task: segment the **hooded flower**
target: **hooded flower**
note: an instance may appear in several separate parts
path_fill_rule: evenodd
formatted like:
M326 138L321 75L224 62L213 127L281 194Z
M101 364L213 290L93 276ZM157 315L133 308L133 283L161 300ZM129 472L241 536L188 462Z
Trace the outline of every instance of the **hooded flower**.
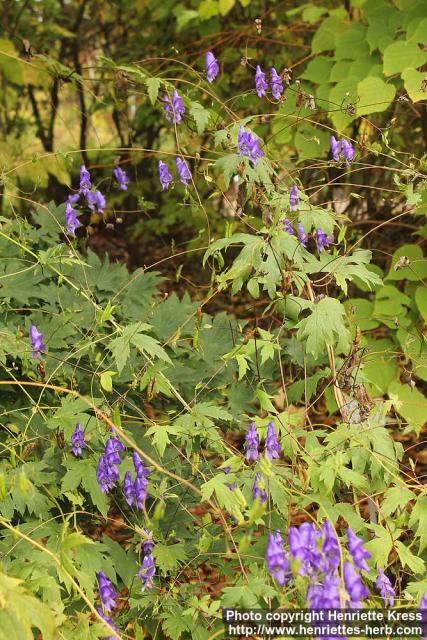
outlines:
M298 222L298 239L300 243L302 246L306 247L308 241L308 237L304 230L303 226L301 222Z
M329 247L329 245L333 243L334 239L333 235L329 236L320 228L316 230L316 240L318 251L321 252L325 249Z
M355 152L353 146L347 140L343 139L338 140L333 136L330 137L331 152L334 160L338 162L343 158L348 165L353 161Z
M289 201L290 205L290 210L292 211L296 211L299 203L299 200L298 189L296 185L293 185L292 189L291 189Z
M294 235L294 232L292 224L289 219L285 218L284 218L282 222L285 233L286 232L291 235Z
M280 457L281 447L277 438L275 431L274 424L273 422L269 422L267 430L266 445L266 456L271 460Z
M78 422L71 437L71 449L73 454L77 457L81 457L83 448L85 448L84 432L81 428L80 422Z
M29 333L31 341L32 351L32 357L36 359L40 359L41 352L44 352L46 348L43 341L44 334L39 332L34 324L31 324Z
M362 582L360 575L355 569L353 565L349 562L345 562L343 568L343 573L346 590L350 598L352 608L360 608L361 604L361 601L369 595L368 590Z
M187 164L184 158L176 157L176 164L180 180L184 185L187 189L188 185L188 181L191 180L191 174Z
M113 623L112 619L103 612L101 608L97 607L96 609L101 618L108 624L113 631L118 632L118 630ZM116 636L106 636L102 639L105 640L117 640Z
M142 587L142 593L146 589L152 589L154 586L153 582L153 578L155 575L155 565L153 556L150 553L144 557L142 564L138 572L138 576L141 580L143 584Z
M265 556L268 571L270 574L277 582L282 587L291 577L290 564L289 560L284 549L284 542L278 529L275 534L269 534L267 548Z
M142 544L144 553L146 555L150 554L152 549L155 545L152 534L148 529L144 528L144 531L147 536L147 538L143 540Z
M66 203L65 216L66 227L68 234L74 236L77 228L81 226L81 224L77 217L77 211L73 208L73 204L78 200L79 194L69 195ZM77 200L75 199L77 195Z
M389 579L385 574L382 568L379 568L378 572L378 576L376 582L376 586L380 591L381 596L383 597L385 606L388 607L392 607L394 604L396 594Z
M258 64L256 68L255 79L255 84L258 97L260 98L265 96L268 89L268 84L266 81L266 75L261 69Z
M307 592L307 604L312 609L321 609L340 608L340 593L341 581L336 574L329 574L324 576L323 581L317 580L312 583Z
M134 451L132 455L133 462L137 477L139 478L148 477L151 473L149 469L145 467L144 463L138 453Z
M321 536L321 532L313 524L305 522L298 527L290 527L288 536L290 552L292 556L300 561L299 575L311 575L320 569L322 561L322 554L318 548L318 542Z
M331 524L329 520L326 520L322 526L321 529L323 536L322 552L324 556L324 565L323 570L327 572L333 572L333 570L337 569L340 563L340 549L336 533L334 528Z
M279 76L274 66L270 70L271 75L270 78L272 94L276 100L280 100L282 94L284 90L283 85L283 81L280 75Z
M206 63L206 76L209 83L213 82L217 76L219 72L219 67L218 62L214 55L210 50L206 54L205 65Z
M117 594L114 590L111 582L103 571L98 572L98 578L99 592L102 603L104 609L109 613L116 607L116 602Z
M246 460L249 462L251 459L255 461L258 457L258 447L259 443L258 436L254 422L252 422L248 430L245 438L246 442Z
M162 188L162 190L168 189L170 184L173 180L173 178L168 169L168 168L167 164L161 161L158 162L158 167L159 177Z
M85 194L87 204L90 209L99 213L102 214L104 210L106 205L106 201L104 195L98 190L90 191Z
M252 162L255 167L259 158L263 157L263 153L260 147L260 140L254 136L251 132L245 130L245 129L242 125L239 130L238 138L238 142L239 152L242 156L249 157Z
M121 190L127 190L129 181L129 178L126 172L118 166L114 169L113 173L115 178L118 183L120 191Z
M81 194L85 195L92 187L91 179L89 171L86 169L85 165L81 165L80 170L80 184L79 189Z
M110 437L106 442L104 454L99 459L96 474L98 485L101 492L107 493L116 486L120 476L119 474L118 465L122 462L119 453L125 449L124 445L116 438Z
M335 161L339 162L339 157L342 145L342 141L338 140L332 135L330 138L331 153Z
M263 488L261 488L259 484L258 484L261 479L262 481L262 477L260 473L256 473L255 478L253 485L253 498L254 500L258 499L263 503L267 501L267 495Z
M371 556L371 555L368 551L364 549L364 541L354 533L352 529L348 527L347 531L348 549L353 559L355 566L360 570L369 571L369 568L366 562Z
M164 109L166 114L166 118L169 122L173 122L178 124L182 121L182 116L186 110L184 106L182 98L175 89L172 96L172 100L171 101L166 93L164 96Z
M127 504L131 507L134 503L136 498L135 493L134 481L133 480L130 472L126 471L123 482L123 491Z

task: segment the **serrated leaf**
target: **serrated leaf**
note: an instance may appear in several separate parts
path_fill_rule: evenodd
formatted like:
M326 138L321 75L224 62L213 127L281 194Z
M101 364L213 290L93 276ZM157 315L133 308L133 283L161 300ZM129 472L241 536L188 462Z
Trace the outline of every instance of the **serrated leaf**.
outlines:
M409 526L414 527L415 524L418 523L418 527L415 534L420 540L419 554L421 554L427 545L427 496L419 496L415 504L411 514L409 522Z
M210 116L210 112L197 102L191 102L190 113L195 121L198 134L201 135L205 130L209 120Z
M312 311L310 315L302 320L297 325L298 331L297 336L298 340L305 341L306 351L316 357L325 352L326 345L333 346L339 339L348 338L349 334L344 322L345 312L343 305L337 300L329 297L325 297L316 304L312 304Z
M153 77L151 78L147 78L145 81L147 87L148 93L149 98L152 105L154 105L157 99L161 83L161 79Z

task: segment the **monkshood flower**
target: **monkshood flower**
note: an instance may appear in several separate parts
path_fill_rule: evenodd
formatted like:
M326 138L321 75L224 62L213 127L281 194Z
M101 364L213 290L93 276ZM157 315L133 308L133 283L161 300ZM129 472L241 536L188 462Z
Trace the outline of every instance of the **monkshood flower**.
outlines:
M369 567L366 561L371 558L371 554L364 548L364 541L354 533L352 529L348 527L347 531L348 549L353 559L355 566L360 570L364 570L369 572Z
M319 252L321 252L328 247L329 247L329 245L333 243L334 239L333 235L328 236L321 228L320 228L316 230L316 241L317 247Z
M142 509L148 494L147 488L148 486L148 480L144 477L136 477L134 484L135 500L137 508Z
M321 532L311 523L304 523L297 527L290 527L288 537L290 552L292 556L300 561L299 575L310 575L320 569L322 561L322 554L318 548L318 542L321 537Z
M36 325L32 324L30 327L29 333L31 341L32 351L32 357L36 359L40 359L41 352L44 352L46 348L43 340L44 334L38 331Z
M106 201L104 195L98 190L93 191L89 191L85 193L86 201L88 206L91 210L95 210L99 213L102 214L104 210L106 205Z
M385 574L381 567L378 571L378 576L376 582L376 586L380 591L380 593L384 600L385 607L392 607L394 604L396 594L389 579Z
M210 50L206 54L205 62L207 79L209 83L213 82L217 76L219 72L219 67L218 62L214 55Z
M78 193L72 196L69 196L66 203L65 216L66 228L68 233L73 236L75 235L75 230L82 225L81 224L77 217L77 213L73 206L75 197L77 196L77 201L79 197Z
M331 152L334 160L338 162L341 158L345 160L348 165L353 161L355 152L353 147L348 141L344 139L338 140L333 136L330 137Z
M121 459L119 453L125 449L125 447L117 438L111 437L106 441L105 448L105 457L109 465L113 464L118 465L121 463Z
M324 565L322 569L327 572L333 572L333 570L337 569L340 563L340 548L335 530L329 521L327 520L322 525L321 529L323 536L322 552L324 556Z
M342 140L342 154L347 164L351 164L351 163L354 158L354 156L355 152L353 147L347 140L343 139Z
M360 575L355 569L353 565L349 562L345 562L343 568L343 574L345 586L350 599L352 608L361 608L361 601L369 595L368 590L362 582Z
M296 185L294 185L291 190L290 195L289 201L290 205L290 210L292 211L296 211L299 203L299 200L298 189Z
M340 608L340 593L341 581L336 574L329 574L324 576L323 581L316 582L312 583L308 590L306 600L310 608L315 609L319 609Z
M111 582L103 571L99 571L97 578L98 578L99 592L103 607L107 612L111 613L112 609L116 608L116 602L117 594L113 588Z
M265 96L268 89L268 84L266 81L266 75L261 69L258 64L256 68L255 79L255 83L257 94L260 98Z
M127 190L129 181L129 178L126 172L118 166L114 169L113 173L115 178L118 183L120 191L121 190Z
M339 157L342 146L342 141L340 140L336 140L336 138L332 135L330 138L331 153L335 161L339 162Z
M259 158L263 157L263 153L260 147L261 143L259 139L254 136L251 132L245 130L245 129L242 125L239 130L238 138L238 142L239 152L242 156L249 157L255 167Z
M123 482L123 491L127 504L131 507L134 503L136 498L135 495L135 491L134 482L132 478L131 474L128 470L125 474Z
M132 455L133 462L137 477L139 478L148 477L151 473L149 469L144 465L144 463L138 453L134 451Z
M80 422L78 422L71 437L71 449L73 454L77 457L81 457L83 448L85 448L84 432L83 431Z
M298 222L298 239L301 245L305 247L307 246L308 238L308 237L304 230L303 226L301 222Z
M260 487L258 483L262 478L260 473L256 473L253 485L253 498L254 500L258 499L263 503L267 501L267 495L263 488Z
M120 631L115 626L113 623L112 619L103 612L101 608L97 607L96 609L101 618L109 625L112 630L118 633ZM116 636L106 636L102 639L105 640L117 640Z
M258 436L254 422L252 422L249 427L249 428L245 437L246 443L246 460L249 462L251 459L255 461L258 457L258 449L259 441Z
M427 592L423 594L420 601L419 608L423 610L423 609L427 609Z
M270 72L271 75L270 78L272 94L275 99L280 100L282 94L284 90L283 85L283 81L280 75L279 75L274 67L271 67Z
M271 460L280 457L281 447L277 438L273 422L269 422L267 430L266 445L266 456Z
M420 611L422 615L422 619L423 629L424 633L426 631L427 619L427 593L426 591L421 598L419 606ZM427 635L423 635L423 640L427 640Z
M182 117L186 110L184 106L182 98L175 89L172 96L172 101L166 93L164 96L164 107L166 118L169 122L174 122L177 124L181 123Z
M286 232L291 235L294 235L294 232L292 224L289 219L285 218L284 218L282 222L285 233Z
M176 157L176 164L180 180L184 185L187 189L188 185L188 181L191 180L191 174L187 164L184 158Z
M144 554L146 555L150 554L150 553L152 549L155 545L155 543L153 539L152 534L148 529L145 528L143 529L147 537L142 543Z
M268 572L276 581L281 586L285 585L291 577L290 564L289 560L284 549L284 542L278 529L275 534L269 534L267 548L265 556Z
M89 171L86 169L85 165L81 165L80 170L80 184L79 188L80 192L81 193L85 195L92 187L91 179Z
M150 553L144 557L142 564L138 572L138 576L141 580L143 584L142 587L142 593L146 588L151 589L154 587L153 581L153 577L155 576L155 565L153 556Z
M96 473L97 481L100 491L104 493L108 493L112 489L115 487L119 479L119 472L117 466L113 464L109 464L107 460L105 455L101 455L99 459Z
M170 184L173 180L173 178L168 169L168 168L167 164L159 160L158 165L158 169L159 177L162 188L162 190L168 189Z

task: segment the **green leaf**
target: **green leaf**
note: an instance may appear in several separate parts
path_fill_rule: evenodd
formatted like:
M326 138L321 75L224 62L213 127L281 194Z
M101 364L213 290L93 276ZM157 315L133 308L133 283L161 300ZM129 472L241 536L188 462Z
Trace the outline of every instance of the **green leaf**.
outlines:
M198 134L201 135L205 130L209 120L210 116L210 112L197 102L191 102L190 113L195 121Z
M219 4L217 0L202 0L198 8L198 12L201 20L206 20L210 18L219 14Z
M416 574L423 574L425 571L425 565L424 561L420 558L414 555L409 548L402 542L398 540L395 544L398 555L403 567L407 566L408 568Z
M408 68L416 69L425 63L427 59L426 53L421 50L416 43L402 40L391 44L384 50L383 67L384 65L384 75L389 76L394 75L403 71Z
M421 286L416 289L415 296L415 300L418 308L425 322L427 323L427 290L425 287Z
M387 280L401 280L405 279L411 281L420 281L427 277L427 261L424 257L420 246L412 244L405 244L400 247L394 252L389 272L386 277ZM404 258L408 258L407 262Z
M394 513L398 509L404 509L409 501L414 499L416 497L414 493L406 487L402 485L388 488L384 495L384 499L381 505L381 511L385 516L389 516ZM427 516L427 509L426 511L426 518Z
M299 322L297 326L298 330L297 337L300 341L306 341L306 352L316 357L325 353L325 349L327 345L333 346L341 339L348 340L349 333L344 323L345 311L343 306L338 300L329 297L325 297L316 304L312 304L312 311L310 315Z
M414 102L423 101L427 99L427 94L425 89L423 89L425 78L425 73L420 72L414 69L407 69L402 72L402 77L404 81L404 86L410 98Z
M359 100L357 104L357 116L366 115L372 113L385 111L390 105L394 98L396 91L395 87L391 84L385 83L381 78L370 76L358 83L357 89Z
M343 27L343 23L334 17L327 17L322 23L314 35L311 45L313 54L319 53L325 51L335 49L336 37Z
M161 83L161 79L153 77L151 78L147 78L145 81L146 87L147 85L148 94L151 104L154 105L157 99Z
M397 381L392 381L388 389L388 394L394 405L397 412L407 421L409 426L417 432L425 423L427 412L427 397L415 387L413 388L408 385L404 385Z
M157 542L152 552L156 562L156 564L160 569L164 576L168 571L173 572L177 569L181 563L185 562L188 556L185 550L185 547L183 543L171 544L164 544L160 542Z
M420 539L419 552L420 555L427 546L427 497L424 495L420 495L417 500L412 510L409 522L409 526L414 527L417 522L418 526L415 535Z
M226 15L233 9L236 0L219 0L219 7L221 15Z
M100 377L100 381L102 388L108 392L112 392L112 376L116 375L116 372L112 371L105 371L101 373Z
M365 548L372 554L372 558L375 563L376 567L383 567L388 563L388 558L393 546L393 539L388 530L380 525L375 525L371 524L370 528L374 529L375 534L375 538L365 543Z

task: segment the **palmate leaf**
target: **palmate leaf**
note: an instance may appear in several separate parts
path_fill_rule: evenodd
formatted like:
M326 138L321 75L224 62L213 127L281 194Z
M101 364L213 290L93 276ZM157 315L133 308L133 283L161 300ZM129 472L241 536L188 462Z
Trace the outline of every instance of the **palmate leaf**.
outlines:
M337 300L326 296L317 303L313 303L311 313L308 317L301 320L297 326L298 330L297 337L300 341L306 341L306 352L316 357L325 353L325 349L327 345L333 346L339 342L348 341L349 333L344 322L345 313L343 305Z
M426 548L427 544L427 496L420 496L417 501L412 511L409 523L410 526L414 528L417 523L418 525L415 535L419 537L420 541L419 554Z
M322 253L319 258L319 262L308 265L306 269L306 273L330 273L335 279L338 286L346 293L348 289L347 285L347 281L352 281L356 277L361 280L371 289L382 284L381 280L377 274L368 268L372 256L372 252L368 250L357 249L352 255L346 256L331 256L326 253Z
M130 356L131 346L135 346L145 355L157 357L167 362L171 363L170 358L157 340L145 334L142 334L141 331L151 329L151 325L144 323L133 323L125 328L121 336L110 341L108 348L114 357L119 374L122 372Z

